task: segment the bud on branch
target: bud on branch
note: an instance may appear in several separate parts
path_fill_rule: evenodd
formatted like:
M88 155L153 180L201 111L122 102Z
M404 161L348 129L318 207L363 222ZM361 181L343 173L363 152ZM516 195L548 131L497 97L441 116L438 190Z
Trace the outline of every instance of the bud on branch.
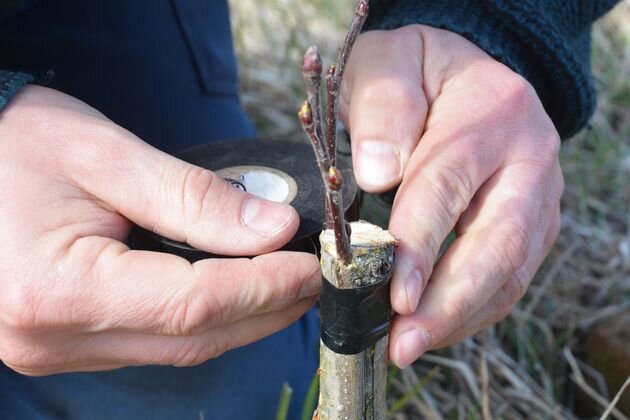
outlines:
M303 128L312 144L320 171L326 188L326 215L327 225L334 230L337 253L341 262L345 264L349 264L351 257L350 241L343 212L343 204L341 196L341 189L343 182L341 174L336 167L336 132L337 126L339 93L344 70L353 46L367 17L369 6L367 0L359 0L349 30L345 38L336 63L329 67L326 76L326 131L325 139L320 109L321 74L323 66L319 50L314 45L308 48L303 58L302 67L302 74L306 88L307 98L297 113Z
M321 56L319 50L316 46L310 46L307 50L304 56L302 70L303 74L313 75L320 76L322 71L323 66Z

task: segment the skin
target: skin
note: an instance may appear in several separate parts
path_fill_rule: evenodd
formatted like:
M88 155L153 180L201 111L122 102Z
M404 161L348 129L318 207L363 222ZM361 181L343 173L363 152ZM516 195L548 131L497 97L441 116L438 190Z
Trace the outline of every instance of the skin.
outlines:
M399 243L391 289L393 307L396 313L390 335L390 359L400 367L407 366L428 350L451 345L504 318L525 293L532 278L557 237L560 226L560 199L563 188L563 179L558 159L560 139L531 86L521 77L460 36L449 32L413 24L396 30L368 32L359 38L351 56L342 88L341 113L351 133L354 164L359 185L367 191L382 192L399 185L392 211L389 228ZM440 245L453 228L458 237L441 258L436 262Z
M0 235L3 239L0 254L0 359L11 368L26 375L40 375L72 371L101 370L131 365L162 364L185 366L197 364L233 348L250 343L287 326L312 306L319 289L319 265L315 256L301 253L273 252L251 259L211 259L192 264L174 255L129 250L122 242L130 231L130 220L161 234L212 252L228 255L263 254L281 246L291 238L298 227L298 215L291 206L262 201L232 187L211 172L189 165L153 148L80 101L51 89L33 86L23 89L0 116Z
M232 188L214 174L178 160L155 149L82 102L50 89L30 85L22 90L0 115L0 290L0 360L16 371L30 375L109 369L124 366L154 364L185 366L197 364L282 329L312 307L319 289L319 264L313 255L273 251L291 239L299 220L292 207L263 201ZM390 229L400 242L392 287L392 306L397 313L391 330L390 359L399 366L408 365L429 349L449 345L504 317L522 295L557 235L560 226L559 203L563 185L558 159L559 137L531 87L522 78L461 37L445 31L414 25L391 31L366 33L360 37L350 58L342 86L341 113L352 134L354 161L359 184L368 191L384 191L400 184L392 212ZM123 243L132 221L160 234L213 253L260 256L253 259L207 260L193 264L171 255L129 250ZM459 237L434 266L440 243L454 227Z

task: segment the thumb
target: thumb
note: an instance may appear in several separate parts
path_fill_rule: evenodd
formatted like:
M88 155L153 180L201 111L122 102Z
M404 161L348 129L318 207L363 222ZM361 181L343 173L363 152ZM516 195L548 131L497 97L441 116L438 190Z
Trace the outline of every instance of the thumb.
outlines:
M184 242L205 251L226 255L257 255L278 249L292 238L299 224L299 217L296 211L289 205L268 201L236 189L211 171L186 163L150 146L128 132L117 127L111 135L101 136L79 152L72 153L67 171L79 186L127 218L144 228L173 240Z
M370 31L359 37L349 60L343 82L340 106L341 115L351 134L353 161L358 184L365 190L371 192L385 191L400 183L405 166L422 133L428 108L423 89L422 66L421 62L423 45L420 32L414 25L391 31Z

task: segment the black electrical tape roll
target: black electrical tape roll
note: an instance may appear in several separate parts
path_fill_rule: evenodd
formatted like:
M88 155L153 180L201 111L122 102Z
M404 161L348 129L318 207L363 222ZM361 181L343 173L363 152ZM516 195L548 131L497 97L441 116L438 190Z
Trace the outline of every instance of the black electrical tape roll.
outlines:
M351 289L341 289L337 288L324 278L322 284L320 303L321 331L321 339L326 346L336 353L350 355L359 353L378 341L388 333L391 315L389 277L385 281L366 287Z
M234 140L231 141L214 142L191 148L177 154L178 158L193 164L220 173L235 168L250 167L267 169L292 179L297 187L293 197L289 202L297 211L300 217L300 226L292 239L282 250L316 252L316 242L312 239L322 230L325 219L324 211L325 193L322 179L310 144L285 141L261 140ZM192 262L202 259L224 257L199 250L185 243L177 242L136 226L132 230L127 242L131 248L169 253L181 256ZM357 220L358 206L355 200L357 193L357 187L351 168L341 166L344 181L343 188L344 207L349 220ZM222 175L238 188L247 189L243 183L228 176Z

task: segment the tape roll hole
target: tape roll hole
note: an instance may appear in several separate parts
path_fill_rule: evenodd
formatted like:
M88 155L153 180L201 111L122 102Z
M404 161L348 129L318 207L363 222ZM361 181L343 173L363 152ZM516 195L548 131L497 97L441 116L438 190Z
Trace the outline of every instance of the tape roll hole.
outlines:
M263 166L248 165L246 166L236 166L217 170L216 173L230 183L236 188L247 192L267 200L282 203L290 204L297 195L297 184L293 177L282 171L276 169Z

